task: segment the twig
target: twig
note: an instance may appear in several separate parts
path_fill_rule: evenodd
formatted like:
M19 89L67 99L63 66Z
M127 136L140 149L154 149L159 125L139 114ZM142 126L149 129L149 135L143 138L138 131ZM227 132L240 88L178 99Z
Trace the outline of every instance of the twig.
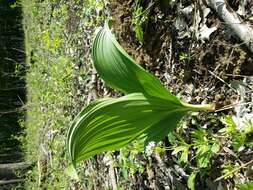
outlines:
M230 88L236 92L237 92L236 89L235 89L228 83L218 76L212 72L208 70L209 73L218 79L225 84Z
M218 112L226 110L231 109L237 106L246 105L248 105L253 104L253 102L239 102L234 104L233 104L226 106L225 106L220 109L214 111L214 112Z
M150 8L154 5L154 2L151 2L149 6L143 11L138 15L134 16L137 18L141 16L147 12L148 12Z
M26 180L24 179L11 179L7 180L0 180L0 186L4 187L4 185L12 184L17 183L23 182Z
M0 89L0 91L10 91L15 90L26 89L26 87L24 86L20 86L22 87L16 87L3 89Z
M221 176L214 180L214 182L220 181L221 179L225 178L234 173L251 164L253 164L253 160L250 161L246 163L241 165L240 167L236 168L229 172Z
M252 78L253 80L253 76L240 75L236 74L224 74L227 76L237 77L248 78Z
M109 176L112 187L113 190L117 190L117 185L115 171L114 170L112 157L108 158L110 159L109 162Z
M237 13L227 4L225 0L202 0L204 4L216 11L221 19L227 24L242 41L243 43L244 41L249 50L253 53L253 29L248 24L243 22L243 21Z

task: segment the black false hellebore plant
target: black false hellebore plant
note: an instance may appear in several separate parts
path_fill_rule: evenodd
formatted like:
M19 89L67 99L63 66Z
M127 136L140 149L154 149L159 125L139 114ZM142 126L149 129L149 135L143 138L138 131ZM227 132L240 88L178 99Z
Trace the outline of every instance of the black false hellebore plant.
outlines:
M111 87L127 95L119 98L104 98L93 102L82 110L76 117L69 128L67 139L67 148L74 168L78 162L94 155L107 151L118 149L137 139L143 139L147 142L154 141L160 141L171 131L175 128L182 117L190 111L206 110L211 111L215 110L215 104L194 105L183 102L173 95L162 85L158 79L146 71L131 58L118 43L110 30L109 25L111 25L110 21L105 23L105 26L96 35L93 46L93 58L95 67L100 77Z

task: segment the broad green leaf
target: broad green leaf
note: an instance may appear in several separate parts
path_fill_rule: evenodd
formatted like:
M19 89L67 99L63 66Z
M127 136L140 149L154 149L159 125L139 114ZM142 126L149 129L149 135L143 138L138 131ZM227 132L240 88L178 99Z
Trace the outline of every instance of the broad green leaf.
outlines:
M182 102L165 89L158 79L146 71L135 62L122 48L111 33L107 22L105 26L96 36L93 47L93 54L94 64L101 78L112 87L129 95L117 99L113 98L108 98L96 101L91 104L82 110L74 120L69 129L67 140L68 151L74 165L78 162L89 157L106 151L118 149L124 146L130 142L138 138L143 139L147 142L152 141L159 141L175 128L180 119L189 111L204 110L209 110L213 109L213 105L193 105Z
M140 92L148 96L152 96L163 99L168 100L173 100L176 104L180 104L180 101L174 96L162 85L158 79L146 71L133 60L118 43L115 38L111 32L107 21L105 27L98 32L94 41L93 48L93 55L94 65L101 78L109 85L113 88L121 91L128 94L136 92Z
M190 108L183 106L174 104L168 100L167 104L162 104L154 98L151 100L147 98L141 93L134 93L117 99L112 98L108 98L94 102L84 109L74 120L69 130L67 140L69 153L74 164L79 161L99 153L110 150L114 150L122 147L137 138L144 138L147 142L152 141L159 141L173 129L175 128L178 122Z

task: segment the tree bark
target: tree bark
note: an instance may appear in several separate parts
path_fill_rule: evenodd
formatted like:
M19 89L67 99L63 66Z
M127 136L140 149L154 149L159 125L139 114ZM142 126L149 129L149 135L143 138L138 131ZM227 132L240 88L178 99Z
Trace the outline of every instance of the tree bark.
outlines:
M24 155L23 153L16 151L18 152L12 152L8 154L7 153L1 154L0 155L0 164L5 164L17 162L21 161L23 159Z
M16 163L4 164L0 164L0 178L5 179L11 179L15 177L16 177L16 172L21 172L28 168L29 166L28 164L24 162L19 162L21 163Z
M251 26L243 21L240 17L225 1L226 0L203 0L203 3L207 6L216 11L221 19L228 25L241 40L248 48L253 54L253 30Z
M24 179L14 179L10 180L0 180L0 188L1 186L2 185L7 185L12 184L19 183L24 181Z

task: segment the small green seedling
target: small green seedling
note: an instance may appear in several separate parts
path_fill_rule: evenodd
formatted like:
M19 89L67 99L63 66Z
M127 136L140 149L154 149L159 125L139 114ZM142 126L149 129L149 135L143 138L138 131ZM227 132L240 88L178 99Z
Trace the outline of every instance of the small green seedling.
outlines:
M134 28L135 34L136 37L139 42L142 43L144 39L144 31L147 25L147 23L149 16L150 8L153 4L146 9L144 11L143 8L140 4L140 0L136 0L135 3L135 7L133 13L132 24Z
M218 131L222 134L222 135L227 136L229 140L229 145L230 143L233 149L233 150L238 151L241 147L245 146L249 147L253 147L253 145L252 141L248 140L247 137L249 135L253 133L253 126L251 122L245 120L243 128L239 130L236 124L231 116L223 116L225 117L221 118L221 122L226 126Z

